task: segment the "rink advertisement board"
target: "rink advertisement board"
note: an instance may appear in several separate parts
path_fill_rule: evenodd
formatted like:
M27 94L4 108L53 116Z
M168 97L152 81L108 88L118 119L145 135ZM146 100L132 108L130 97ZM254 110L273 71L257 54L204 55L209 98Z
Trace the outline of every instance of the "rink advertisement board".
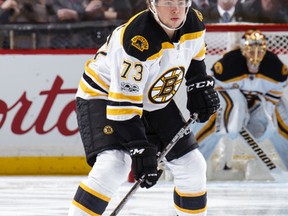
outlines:
M58 53L50 51L45 53L15 53L5 54L1 53L0 58L0 66L1 70L0 77L1 82L0 111L0 174L85 174L89 169L85 162L84 153L77 127L75 109L75 95L80 78L83 72L85 61L94 56L92 53L84 54L79 54L71 52Z

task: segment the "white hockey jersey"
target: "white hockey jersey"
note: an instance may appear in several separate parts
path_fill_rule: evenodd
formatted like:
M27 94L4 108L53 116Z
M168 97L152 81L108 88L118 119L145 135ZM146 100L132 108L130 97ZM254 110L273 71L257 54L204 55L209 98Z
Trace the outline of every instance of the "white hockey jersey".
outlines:
M205 51L206 49L204 40L205 32L205 27L202 21L202 14L195 10L189 9L186 21L183 27L175 33L175 40L171 40L162 28L155 20L150 11L145 11L134 16L125 24L115 29L108 38L106 43L99 49L94 59L87 61L85 67L85 71L81 79L76 96L87 100L94 99L103 99L108 100L107 111L107 118L118 121L130 119L137 115L141 117L143 110L152 111L164 108L174 96L179 88L187 73L205 73L205 71L200 71L194 70L190 66L192 60L202 61L205 57Z
M216 82L217 89L229 89L238 88L244 94L248 101L253 103L254 98L258 100L257 95L263 95L267 101L269 101L274 104L278 103L283 93L287 78L288 73L287 66L281 62L277 55L271 52L272 51L267 51L259 67L259 72L254 74L249 72L247 66L245 57L241 53L241 49L237 49L227 53L219 60L215 63L211 69L214 75Z

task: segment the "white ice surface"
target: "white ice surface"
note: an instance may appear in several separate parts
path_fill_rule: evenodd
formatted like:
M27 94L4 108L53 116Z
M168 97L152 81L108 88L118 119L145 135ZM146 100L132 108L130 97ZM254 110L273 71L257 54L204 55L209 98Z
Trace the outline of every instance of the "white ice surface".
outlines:
M62 216L67 215L68 209L78 185L85 176L75 176L71 177L67 176L16 176L2 177L0 179L0 216ZM237 182L208 182L208 216L276 216L288 216L288 183L260 182ZM173 186L171 182L160 182L149 190L140 188L127 203L119 214L119 216L176 216L173 206L172 196ZM107 212L103 215L109 215L116 206L133 185L130 183L125 183L119 190L116 196L113 197L107 208Z

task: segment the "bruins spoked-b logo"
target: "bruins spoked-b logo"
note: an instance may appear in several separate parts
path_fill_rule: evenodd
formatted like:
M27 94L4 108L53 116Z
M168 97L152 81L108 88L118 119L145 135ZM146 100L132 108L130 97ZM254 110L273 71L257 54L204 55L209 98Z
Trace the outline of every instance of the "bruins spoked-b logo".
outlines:
M153 103L159 104L160 103L165 103L171 100L178 90L183 80L184 74L184 67L177 67L169 70L162 75L154 84L150 89L149 92L149 100Z
M114 131L112 127L113 126L107 125L106 125L103 130L103 132L107 135L109 135L113 133Z

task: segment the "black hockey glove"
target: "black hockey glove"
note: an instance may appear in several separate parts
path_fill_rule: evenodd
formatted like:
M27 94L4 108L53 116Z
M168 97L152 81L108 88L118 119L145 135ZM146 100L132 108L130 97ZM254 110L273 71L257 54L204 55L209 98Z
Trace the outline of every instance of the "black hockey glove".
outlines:
M220 105L220 101L217 93L214 89L215 82L213 78L207 75L208 76L203 77L199 79L192 80L188 80L186 84L187 86L187 108L190 112L191 116L194 112L198 113L198 122L206 122L212 114L216 112L219 109Z
M149 188L155 185L160 177L162 172L157 170L157 152L156 147L146 142L140 141L133 141L135 142L131 142L128 144L130 151L130 155L132 159L132 170L134 173L134 177L137 181L144 175L145 175L144 180L140 185L142 187Z

